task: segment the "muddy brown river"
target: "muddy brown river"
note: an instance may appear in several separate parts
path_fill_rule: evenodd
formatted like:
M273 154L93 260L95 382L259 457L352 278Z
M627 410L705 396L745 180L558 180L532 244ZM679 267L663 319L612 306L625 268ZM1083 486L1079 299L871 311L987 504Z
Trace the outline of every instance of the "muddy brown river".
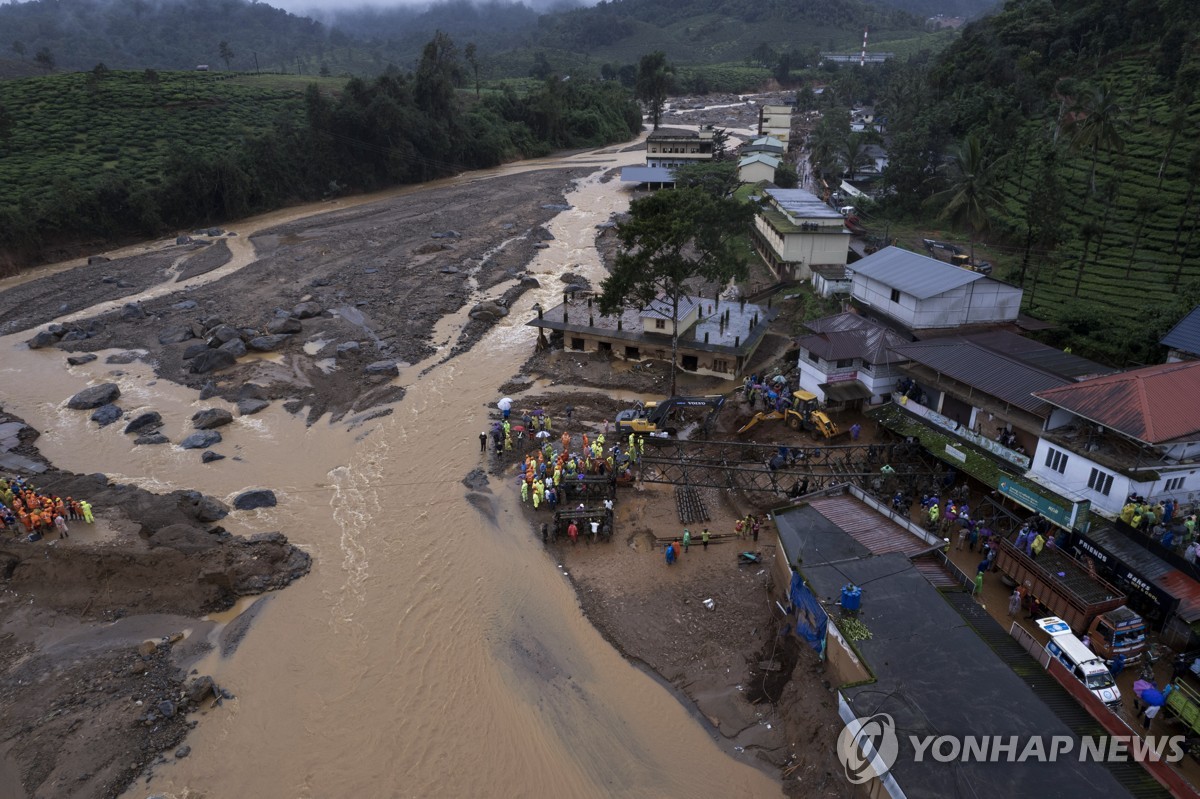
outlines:
M238 697L204 716L188 738L190 757L161 766L125 794L138 799L154 794L182 799L392 797L724 797L780 795L778 783L719 742L670 691L623 659L584 619L567 578L519 515L512 491L494 481L491 512L467 502L461 479L481 462L477 439L500 385L516 372L533 348L532 305L559 300L557 275L568 269L598 282L603 273L593 247L595 226L629 203L619 180L599 180L614 165L641 162L643 154L612 149L458 176L452 182L469 182L546 166L597 167L567 197L573 207L547 225L556 238L530 267L545 285L522 296L509 315L468 352L421 374L444 354L405 370L397 380L408 389L392 415L353 429L322 420L310 427L277 407L222 428L233 457L209 467L178 447L132 447L117 425L98 430L63 402L79 388L121 369L122 407L158 409L175 441L201 405L195 392L156 378L146 365L65 367L59 350L28 351L21 343L30 332L0 339L0 374L6 407L43 431L39 448L58 466L78 472L99 472L155 490L194 488L226 500L248 487L271 487L279 495L279 507L232 515L222 524L238 535L278 529L314 556L312 573L285 590L217 618L223 624L253 605L256 614L248 635L228 658L214 650L198 667ZM217 279L253 261L251 232L331 210L322 203L234 223L231 264L183 284L169 283L123 303ZM449 348L466 311L439 322L434 342ZM402 202L425 186L339 203Z

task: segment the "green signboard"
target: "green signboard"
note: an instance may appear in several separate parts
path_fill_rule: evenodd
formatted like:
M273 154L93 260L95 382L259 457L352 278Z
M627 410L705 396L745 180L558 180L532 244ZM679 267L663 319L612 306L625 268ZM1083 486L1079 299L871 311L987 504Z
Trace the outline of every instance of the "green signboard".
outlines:
M1011 479L1002 477L998 481L999 492L1025 507L1040 514L1052 523L1067 530L1078 528L1086 531L1088 524L1088 514L1090 510L1090 501L1071 503L1068 507L1064 507L1036 493Z

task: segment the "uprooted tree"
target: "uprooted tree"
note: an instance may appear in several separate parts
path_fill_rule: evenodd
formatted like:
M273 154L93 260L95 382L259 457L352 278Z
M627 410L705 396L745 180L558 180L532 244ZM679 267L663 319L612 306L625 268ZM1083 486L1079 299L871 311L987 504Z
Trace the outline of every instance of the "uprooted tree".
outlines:
M747 231L753 215L753 209L746 203L713 194L697 186L660 191L634 201L630 207L630 218L617 227L617 236L622 246L610 275L601 283L600 310L606 315L620 312L631 304L643 309L660 297L664 308L669 309L671 325L671 366L670 395L676 395L676 366L678 359L680 301L687 295L685 282L694 277L718 283L746 277L747 268L735 244L738 236Z

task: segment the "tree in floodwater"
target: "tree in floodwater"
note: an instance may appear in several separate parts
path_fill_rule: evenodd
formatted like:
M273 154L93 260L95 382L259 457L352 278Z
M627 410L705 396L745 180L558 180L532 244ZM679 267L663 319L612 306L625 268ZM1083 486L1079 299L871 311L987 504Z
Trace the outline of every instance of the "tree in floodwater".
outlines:
M601 284L599 303L601 314L619 314L628 304L643 308L659 298L670 308L672 329L670 395L676 395L676 367L678 356L680 302L687 293L685 282L693 278L722 283L745 276L747 268L736 245L739 236L747 231L753 216L752 206L734 199L719 196L699 186L660 191L634 201L630 207L630 218L617 226L617 236L622 246L610 275Z

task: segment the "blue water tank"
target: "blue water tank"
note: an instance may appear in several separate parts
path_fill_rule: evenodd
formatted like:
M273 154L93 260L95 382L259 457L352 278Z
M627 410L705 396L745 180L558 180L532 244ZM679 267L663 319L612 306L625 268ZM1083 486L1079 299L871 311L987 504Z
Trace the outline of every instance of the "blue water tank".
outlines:
M858 611L861 603L861 589L857 586L848 584L844 586L841 591L841 606L848 611Z

